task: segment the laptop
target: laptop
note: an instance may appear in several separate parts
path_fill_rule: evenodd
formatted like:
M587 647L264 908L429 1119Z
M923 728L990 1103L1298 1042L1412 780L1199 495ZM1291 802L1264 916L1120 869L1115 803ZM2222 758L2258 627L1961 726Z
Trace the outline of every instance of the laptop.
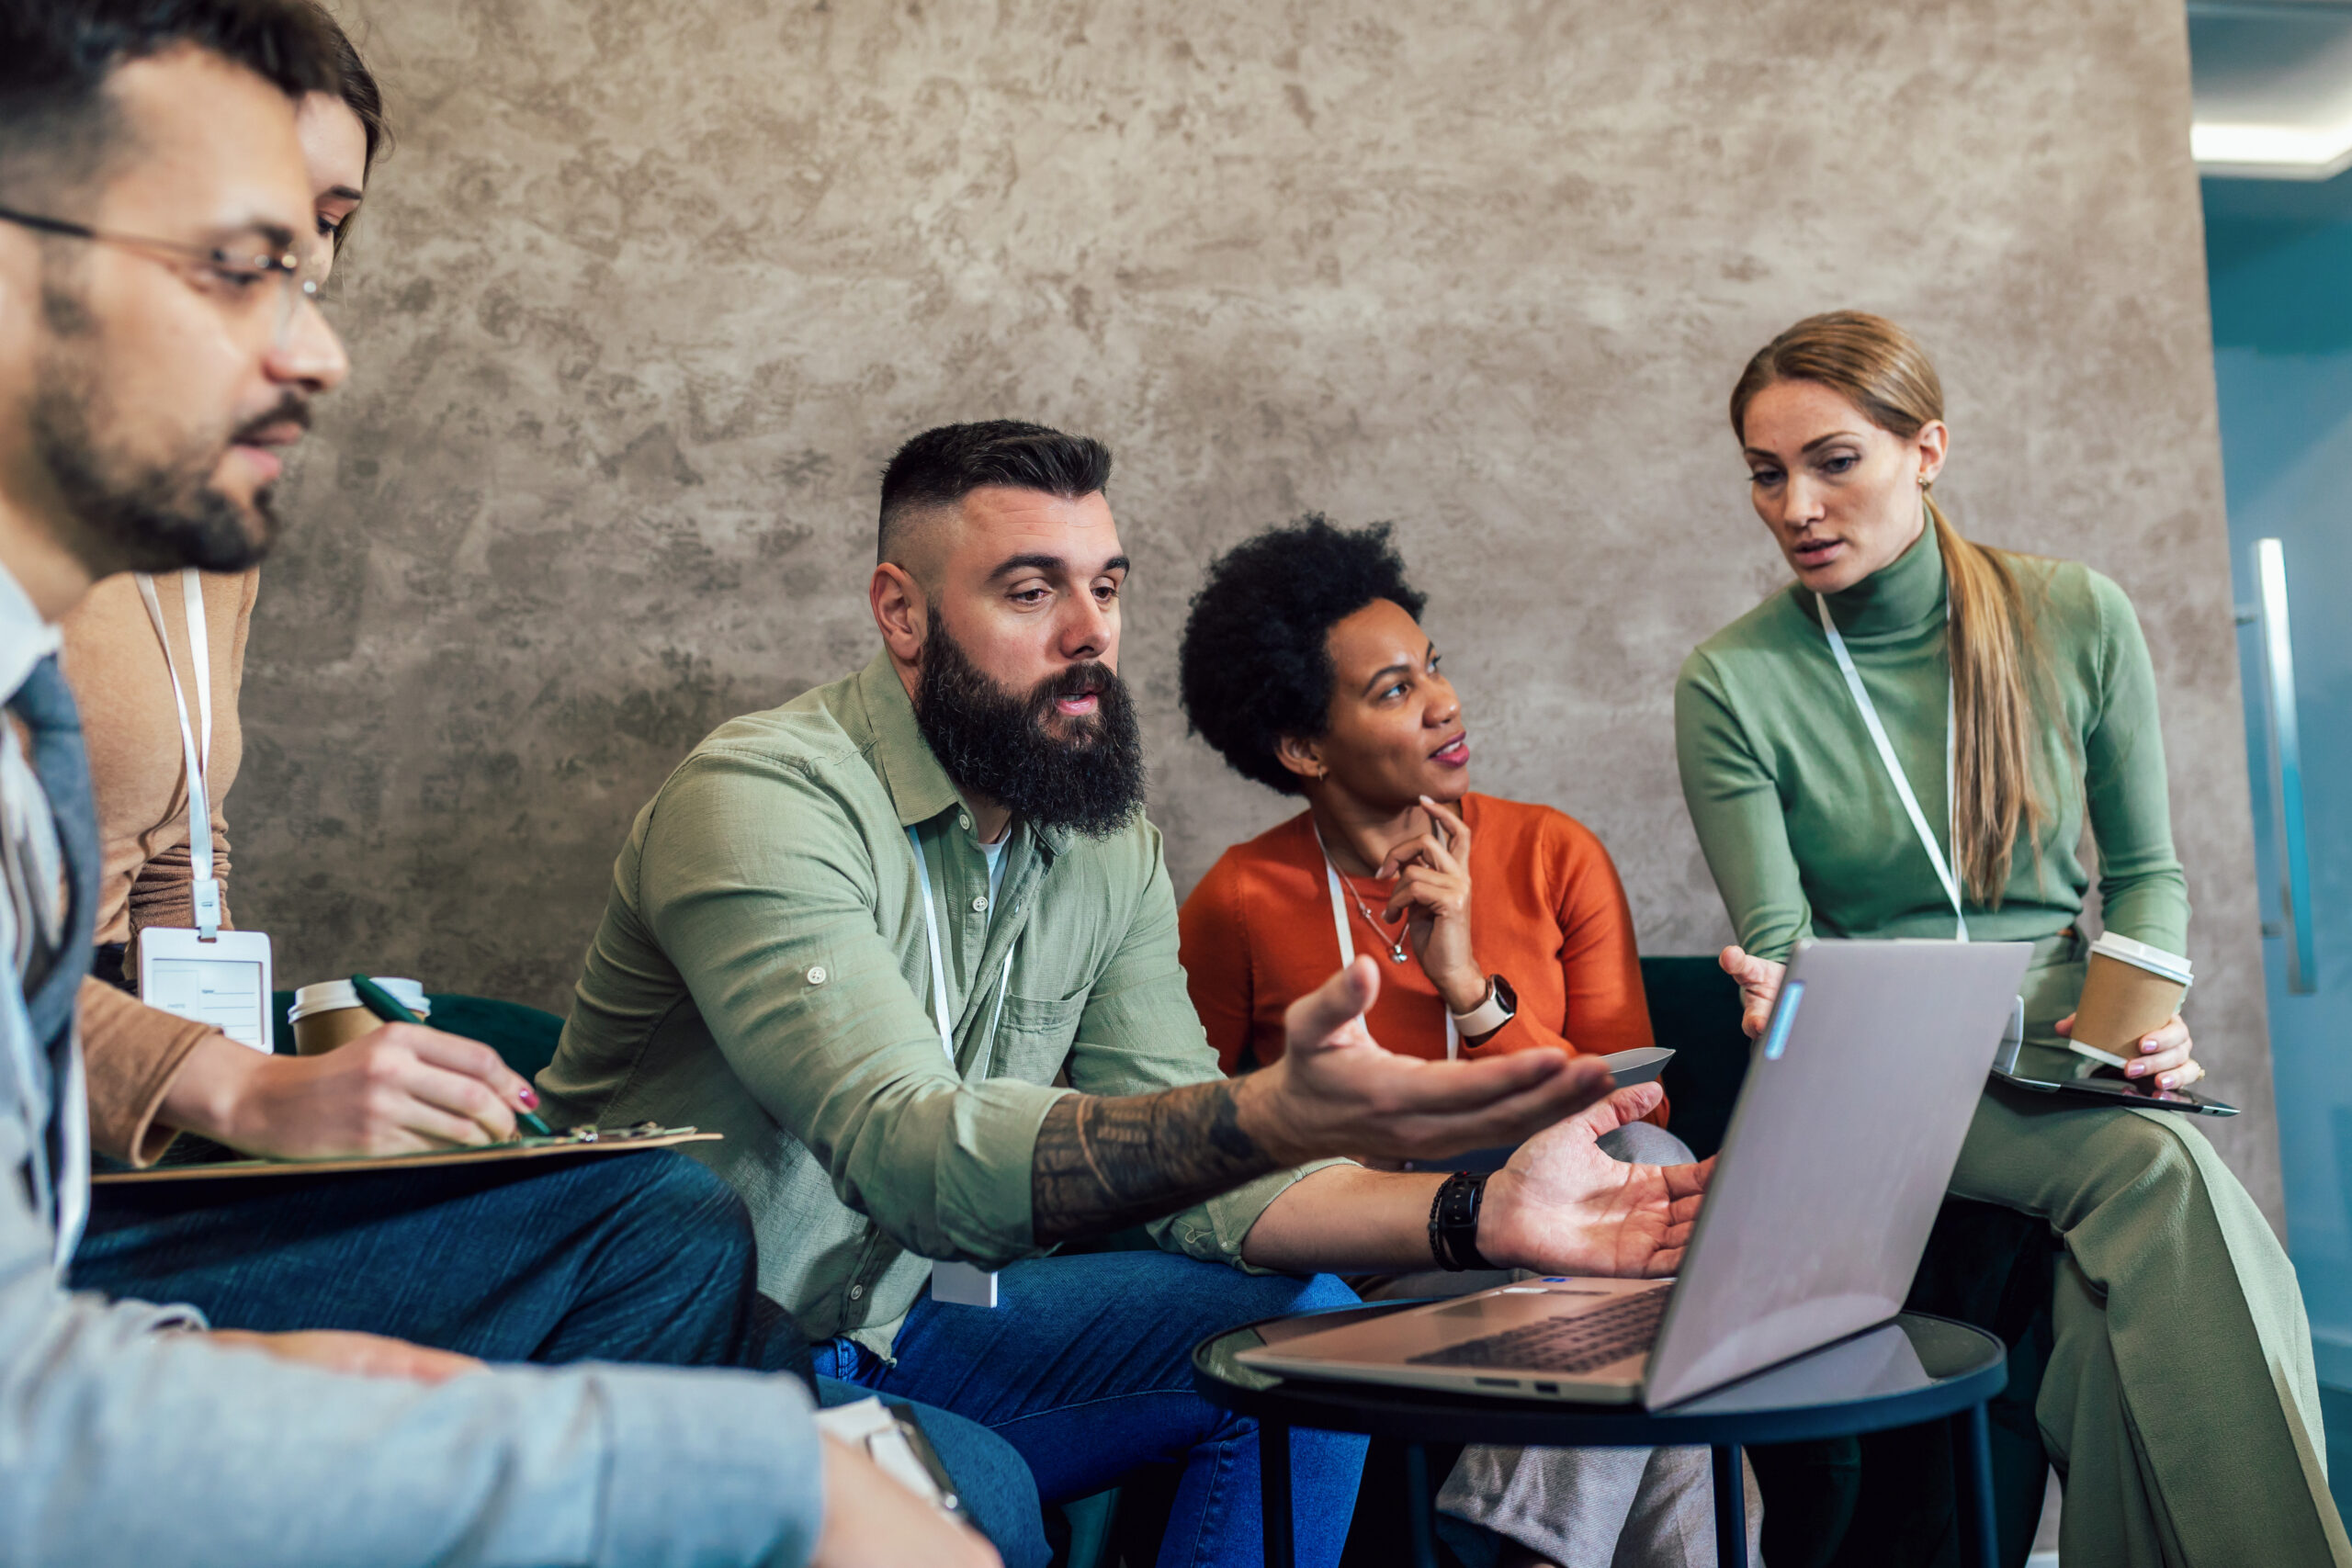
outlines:
M1540 1399L1666 1407L1887 1321L1902 1309L2032 951L2026 943L1815 941L1799 943L1753 1058L1678 1279L1541 1278L1317 1331L1295 1322L1279 1342L1239 1352L1241 1363L1284 1377L1375 1382Z

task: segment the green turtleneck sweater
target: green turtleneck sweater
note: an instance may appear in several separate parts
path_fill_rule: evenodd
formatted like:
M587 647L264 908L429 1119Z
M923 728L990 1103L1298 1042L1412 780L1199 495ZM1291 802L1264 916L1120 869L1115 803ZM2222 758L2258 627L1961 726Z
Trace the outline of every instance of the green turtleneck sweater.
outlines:
M1951 937L1956 929L1951 904L1905 811L1827 646L1812 593L1792 584L1702 644L1685 661L1677 686L1676 728L1681 785L1701 841L1742 946L1777 960L1803 937ZM2105 928L2175 952L2184 951L2188 910L2184 876L2172 844L2153 669L2132 606L2116 583L2079 564L2013 557L2047 673L2038 778L2048 813L2037 843L2021 831L2000 908L1966 908L1969 934L1976 940L2041 941L2075 921L2090 880L2077 855L2086 816L2098 848ZM1926 817L1950 856L1945 759L1948 671L1943 561L1930 529L1896 562L1827 601ZM2028 986L2029 1021L2038 1036L2074 1006L2079 967L2046 968Z

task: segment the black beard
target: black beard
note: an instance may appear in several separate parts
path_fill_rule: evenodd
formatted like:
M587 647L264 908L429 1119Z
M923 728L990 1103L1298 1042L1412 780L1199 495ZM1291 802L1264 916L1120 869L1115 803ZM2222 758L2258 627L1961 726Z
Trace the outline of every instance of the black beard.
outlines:
M1024 695L1005 689L976 667L935 616L925 646L915 701L919 728L939 762L961 790L992 798L1037 829L1067 829L1095 839L1108 837L1127 826L1144 804L1146 779L1139 729L1128 692L1113 671L1097 661L1073 666ZM1055 700L1089 694L1098 697L1096 713L1080 720L1057 713ZM1067 732L1058 736L1047 726L1057 720Z
M243 511L208 481L226 443L197 440L170 463L152 466L103 447L93 431L92 412L104 398L89 355L52 352L43 355L37 391L28 413L33 456L48 471L80 536L67 547L95 570L172 571L188 566L209 571L243 571L258 563L268 552L278 526L267 487L257 492L251 507L261 526L257 536ZM237 433L289 419L307 424L309 412L301 399L291 397ZM61 301L46 300L53 326L59 323Z

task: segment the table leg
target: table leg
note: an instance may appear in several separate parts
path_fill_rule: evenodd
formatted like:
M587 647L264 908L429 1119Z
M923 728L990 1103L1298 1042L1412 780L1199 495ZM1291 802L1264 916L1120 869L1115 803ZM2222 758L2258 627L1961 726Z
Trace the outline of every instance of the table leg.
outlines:
M1747 1568L1748 1562L1745 1511L1745 1489L1740 1444L1724 1444L1712 1447L1716 1531L1716 1562L1719 1568Z
M1287 1426L1261 1419L1260 1426L1263 1556L1264 1568L1295 1568L1295 1540L1292 1506L1290 1430Z
M1992 1478L1988 1407L1981 1402L1952 1420L1952 1441L1955 1467L1955 1506L1960 1540L1960 1560L1966 1568L1997 1568L1997 1540Z
M1421 1444L1411 1443L1405 1446L1405 1462L1410 1546L1414 1568L1438 1568L1433 1515L1427 1451Z

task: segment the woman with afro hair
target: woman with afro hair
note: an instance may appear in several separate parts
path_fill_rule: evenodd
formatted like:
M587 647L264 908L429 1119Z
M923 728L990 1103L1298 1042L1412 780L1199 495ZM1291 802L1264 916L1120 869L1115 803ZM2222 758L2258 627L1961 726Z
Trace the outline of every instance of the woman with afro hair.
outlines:
M1283 1010L1359 951L1378 959L1384 982L1366 1021L1389 1051L1431 1058L1543 1048L1603 1055L1653 1044L1629 908L1612 862L1591 831L1558 809L1471 793L1471 743L1461 703L1419 620L1426 598L1409 585L1385 524L1346 531L1311 514L1244 541L1214 562L1193 604L1180 648L1181 696L1190 725L1241 774L1306 804L1298 815L1223 853L1180 910L1182 957L1194 1006L1227 1072L1270 1064L1282 1051ZM1438 1498L1469 1562L1672 1568L1714 1562L1709 1459L1703 1450L1521 1450L1469 1448ZM1691 1153L1661 1127L1634 1122L1603 1137L1600 1146L1623 1160L1686 1163ZM1446 1294L1508 1282L1496 1272L1430 1272L1364 1287L1373 1295ZM1749 1528L1762 1517L1750 1482ZM1462 1536L1456 1519L1495 1533Z

